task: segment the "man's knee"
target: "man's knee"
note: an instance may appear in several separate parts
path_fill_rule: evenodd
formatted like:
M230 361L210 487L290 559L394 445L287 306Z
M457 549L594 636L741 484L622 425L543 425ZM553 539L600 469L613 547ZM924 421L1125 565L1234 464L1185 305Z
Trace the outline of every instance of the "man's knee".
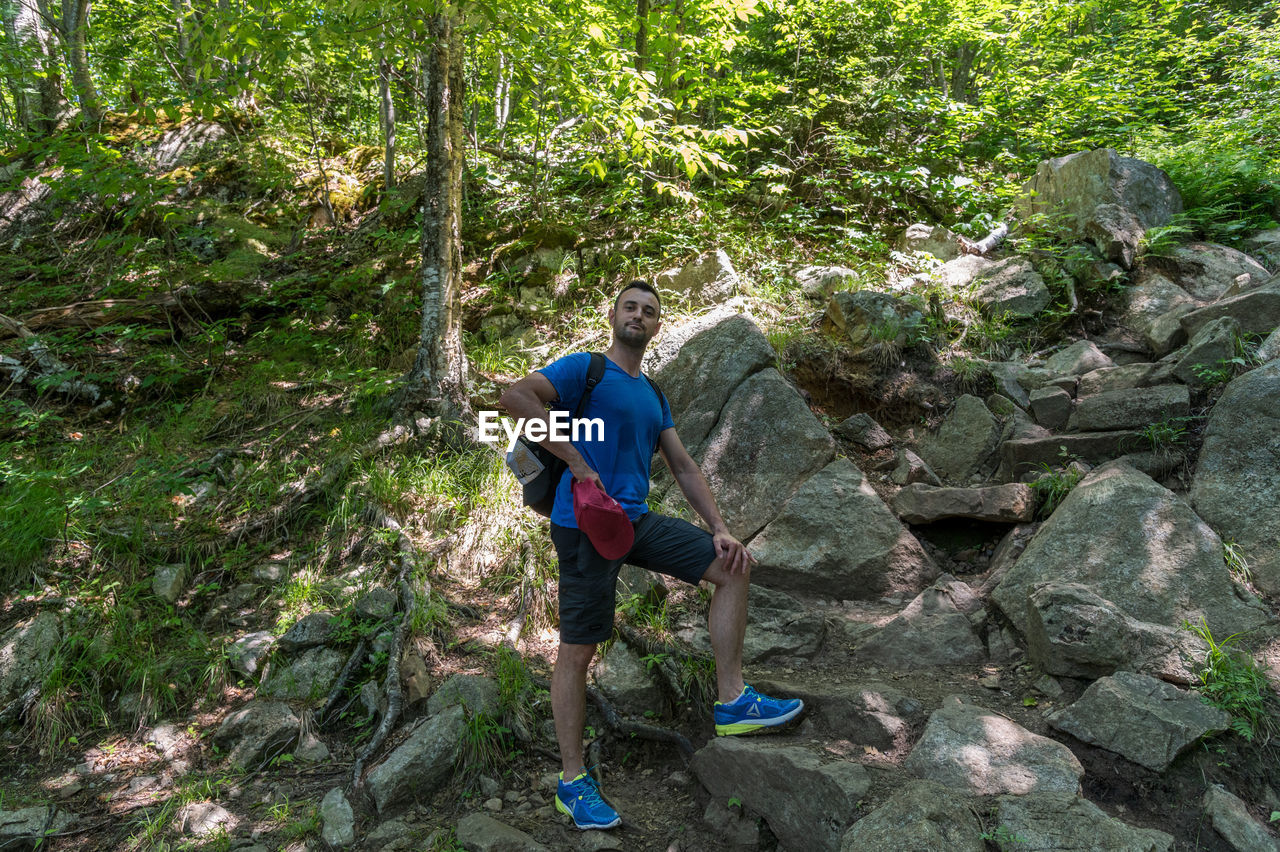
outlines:
M743 587L749 585L750 579L750 565L745 566L741 571L730 573L724 569L724 557L717 557L706 570L703 579L711 583L718 589L727 589L737 587Z
M595 644L574 644L562 642L559 646L556 662L556 667L577 672L584 672L588 669L593 658L597 647Z

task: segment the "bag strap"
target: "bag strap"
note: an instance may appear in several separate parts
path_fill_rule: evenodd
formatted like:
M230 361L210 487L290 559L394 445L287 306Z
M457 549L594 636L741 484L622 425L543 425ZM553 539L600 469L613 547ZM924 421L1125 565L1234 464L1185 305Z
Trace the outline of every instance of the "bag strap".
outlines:
M660 404L660 409L664 408L670 409L669 403L666 398L658 383L646 374L642 374L645 378L657 396ZM655 440L653 454L658 453L660 444L660 432L659 435Z
M585 388L573 415L575 420L580 418L586 407L587 403L594 388L602 380L605 370L605 357L602 353L591 352L587 371Z

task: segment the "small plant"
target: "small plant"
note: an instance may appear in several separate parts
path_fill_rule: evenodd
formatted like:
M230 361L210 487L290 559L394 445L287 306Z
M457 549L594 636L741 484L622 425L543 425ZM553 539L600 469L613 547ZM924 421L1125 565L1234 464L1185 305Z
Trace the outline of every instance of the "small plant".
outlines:
M1153 453L1160 455L1169 455L1178 447L1186 444L1187 430L1184 418L1169 418L1156 423L1150 424L1136 433L1138 439Z
M488 713L466 711L465 728L458 766L467 778L474 780L478 775L496 771L506 762L511 749L512 732Z
M1232 539L1224 539L1222 543L1224 561L1228 570L1237 581L1243 584L1250 582L1252 578L1251 571L1241 546Z
M994 842L999 845L1008 844L1019 844L1029 842L1028 839L1017 834L1004 825L999 825L995 829L985 832L981 835L981 839Z
M981 359L965 356L957 356L952 359L948 365L955 376L958 390L963 393L972 393L978 389L980 383L988 374L989 368L987 363Z
M1185 620L1182 626L1205 642L1207 649L1204 666L1198 674L1200 690L1205 701L1231 714L1231 729L1249 742L1260 736L1269 739L1276 725L1271 707L1272 694L1266 677L1249 655L1235 647L1242 634L1233 634L1220 641L1216 641L1203 617L1197 625Z
M1038 517L1047 517L1052 514L1083 477L1083 473L1079 467L1069 464L1056 469L1051 467L1046 463L1041 464L1042 473L1031 485L1039 500ZM1065 458L1066 447L1060 449Z

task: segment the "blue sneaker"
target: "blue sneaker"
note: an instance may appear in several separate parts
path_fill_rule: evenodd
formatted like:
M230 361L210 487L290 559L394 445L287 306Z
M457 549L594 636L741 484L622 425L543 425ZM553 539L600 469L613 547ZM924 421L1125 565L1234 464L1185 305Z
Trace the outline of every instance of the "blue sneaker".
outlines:
M720 736L747 734L782 725L797 717L804 708L803 700L795 699L775 699L758 693L748 684L741 696L731 703L716 702L713 709L716 734Z
M579 830L608 829L618 826L622 821L619 813L605 801L594 778L585 771L566 784L561 772L555 802L557 810L570 816Z

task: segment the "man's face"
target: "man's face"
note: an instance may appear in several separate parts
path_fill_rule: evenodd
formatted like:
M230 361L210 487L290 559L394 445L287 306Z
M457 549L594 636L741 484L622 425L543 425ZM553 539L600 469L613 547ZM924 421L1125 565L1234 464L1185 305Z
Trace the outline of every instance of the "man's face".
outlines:
M659 305L655 295L635 287L624 291L619 297L614 307L610 309L608 316L615 338L627 346L642 348L657 334L661 324L659 317Z

